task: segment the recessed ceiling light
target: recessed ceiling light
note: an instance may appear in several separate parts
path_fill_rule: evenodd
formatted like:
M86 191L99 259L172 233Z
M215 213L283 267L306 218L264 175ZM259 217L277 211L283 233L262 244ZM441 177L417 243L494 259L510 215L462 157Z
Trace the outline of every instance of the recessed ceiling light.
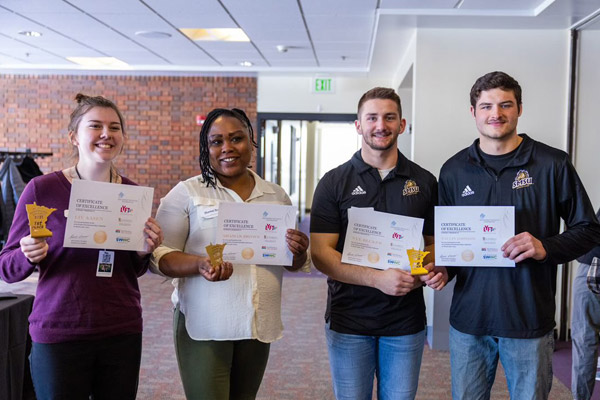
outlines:
M42 36L42 33L35 31L20 31L19 34L30 37L38 37Z
M104 68L108 67L117 68L131 68L128 64L116 58L112 57L65 57L70 61L77 64L81 65L85 67L94 68Z
M206 29L184 28L180 28L180 31L189 38L195 41L224 41L245 42L249 42L250 40L243 30L238 28L224 28Z
M242 66L245 67L249 67L253 66L253 63L249 61L243 61L239 63L241 67Z
M135 35L144 37L145 38L157 39L161 39L170 38L172 35L170 33L157 31L138 31L134 33L136 34Z

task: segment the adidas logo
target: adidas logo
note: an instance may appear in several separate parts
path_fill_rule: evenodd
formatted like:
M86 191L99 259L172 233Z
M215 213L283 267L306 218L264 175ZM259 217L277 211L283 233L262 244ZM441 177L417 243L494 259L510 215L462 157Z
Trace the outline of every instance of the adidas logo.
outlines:
M470 196L471 195L475 194L475 192L471 189L469 185L467 185L464 189L462 193L462 197Z
M364 189L363 190L359 184L352 192L351 195L361 195L366 194L366 191Z

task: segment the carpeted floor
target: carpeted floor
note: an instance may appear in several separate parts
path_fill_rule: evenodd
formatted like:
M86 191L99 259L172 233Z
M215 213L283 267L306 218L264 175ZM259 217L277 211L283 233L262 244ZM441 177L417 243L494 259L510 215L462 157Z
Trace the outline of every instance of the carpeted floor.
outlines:
M283 291L283 316L285 328L284 338L272 345L270 359L258 397L262 400L325 400L334 399L331 387L329 368L323 329L323 315L325 304L327 283L324 278L314 274L308 276L285 274ZM145 328L143 356L138 399L148 400L169 399L185 399L179 378L173 349L171 319L172 314L170 300L171 286L169 282L161 283L163 279L153 275L146 275L140 279L144 311ZM451 399L449 356L447 352L431 351L426 346L421 369L417 400L436 400ZM504 375L500 366L491 398L497 400L508 399ZM572 399L569 389L555 377L550 400Z
M326 279L317 271L308 275L285 273L283 291L283 317L285 328L284 338L272 345L270 358L258 399L263 400L327 400L334 399L331 387L329 367L323 329L323 317L327 288ZM172 339L172 309L170 298L172 287L169 281L149 273L140 278L144 318L144 333L142 362L138 400L185 400L177 368ZM447 352L433 351L425 347L417 396L418 400L440 400L451 399L449 356ZM7 292L35 294L37 278L34 274L27 281L10 285L0 282L0 292ZM504 375L500 365L492 394L492 400L508 400ZM550 400L572 399L569 389L555 377ZM570 363L569 357L557 357L558 351L554 358L554 363ZM595 396L600 391L597 386Z

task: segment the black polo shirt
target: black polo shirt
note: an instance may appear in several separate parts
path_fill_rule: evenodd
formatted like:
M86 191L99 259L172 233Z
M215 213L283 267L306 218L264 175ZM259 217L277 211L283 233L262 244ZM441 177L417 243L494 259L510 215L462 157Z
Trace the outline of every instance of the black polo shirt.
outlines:
M450 314L450 323L456 329L466 334L519 338L534 338L543 336L552 330L555 325L555 301L557 264L572 260L593 248L600 240L600 228L589 199L581 182L566 153L536 141L522 134L523 141L503 168L491 169L479 151L479 138L470 146L450 158L441 168L439 186L440 206L515 206L515 233L528 232L541 241L548 255L545 260L537 261L531 258L517 264L515 268L471 267L448 267L449 275L457 277ZM561 218L565 221L567 230L560 234Z
M325 174L315 190L311 212L311 233L335 233L340 235L335 249L342 254L348 222L348 209L352 207L373 208L377 211L420 218L424 219L423 235L434 235L433 219L435 206L437 202L437 181L433 175L408 159L398 152L398 162L394 169L382 180L378 171L363 161L360 150L350 160ZM421 287L404 296L390 296L374 288L343 283L328 278L328 301L325 319L330 322L330 329L342 333L378 336L397 336L417 333L424 329L426 324L424 299Z

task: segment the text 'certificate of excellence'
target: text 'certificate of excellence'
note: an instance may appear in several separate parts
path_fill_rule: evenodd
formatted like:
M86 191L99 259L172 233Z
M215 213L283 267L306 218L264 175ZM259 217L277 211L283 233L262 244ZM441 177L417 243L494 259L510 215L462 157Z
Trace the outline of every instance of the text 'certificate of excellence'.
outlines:
M144 232L145 223L151 214L154 188L149 187L81 180L75 179L72 184L64 243L64 247L88 248L118 250L143 251L145 239Z
M219 204L217 237L217 243L226 243L223 253L223 260L238 264L254 264L292 266L293 256L289 250L286 241L286 230L295 228L296 214L296 208L292 206L271 204L254 204L231 202L223 202Z
M515 267L514 261L504 257L500 247L515 234L515 215L513 206L436 206L435 211L435 264L441 266L504 267Z
M381 269L396 268L410 271L410 264L406 250L411 249L419 249L421 242L424 219L410 217L375 211L371 208L361 208L353 207L348 210L348 224L342 257L342 262Z

